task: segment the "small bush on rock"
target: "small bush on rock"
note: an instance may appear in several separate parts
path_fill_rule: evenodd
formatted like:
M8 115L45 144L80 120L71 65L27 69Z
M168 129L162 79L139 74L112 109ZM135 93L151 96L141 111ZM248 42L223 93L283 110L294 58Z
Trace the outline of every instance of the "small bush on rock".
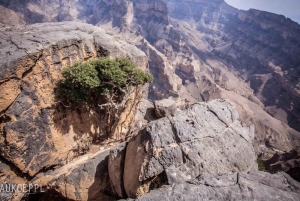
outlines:
M100 80L98 76L98 73L94 66L93 66L89 64L80 64L78 63L73 66L65 69L62 73L63 79L59 84L58 92L59 92L60 97L64 98L72 102L88 102L89 100L97 90L97 88L100 84Z
M120 102L125 95L129 93L132 88L141 85L152 82L154 77L149 73L145 72L138 68L136 66L132 61L126 58L118 58L114 60L107 58L99 58L86 62L78 63L63 70L62 74L63 78L58 84L58 95L61 99L65 99L72 103L80 103L92 105L97 104L105 99L107 104L116 104L116 102Z
M258 158L257 159L258 169L259 171L268 172L264 164L262 159L260 157Z

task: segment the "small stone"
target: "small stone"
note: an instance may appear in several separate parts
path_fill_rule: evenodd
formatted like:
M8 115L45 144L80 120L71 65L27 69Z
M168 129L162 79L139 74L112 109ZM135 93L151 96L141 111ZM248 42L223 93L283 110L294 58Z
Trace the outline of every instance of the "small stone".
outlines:
M162 99L164 100L154 101L155 113L158 118L160 118L168 116L173 116L175 114L176 110L176 102L174 100L168 99Z

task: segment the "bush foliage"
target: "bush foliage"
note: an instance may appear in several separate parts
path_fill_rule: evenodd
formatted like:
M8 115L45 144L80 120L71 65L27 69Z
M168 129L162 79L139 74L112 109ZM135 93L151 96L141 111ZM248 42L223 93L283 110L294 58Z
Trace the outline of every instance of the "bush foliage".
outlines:
M261 158L257 158L258 169L259 171L268 172L264 164L262 159Z
M118 58L114 60L107 58L99 58L86 62L78 63L63 70L62 74L63 78L58 84L58 93L60 98L66 99L71 102L80 103L86 103L90 104L98 102L99 98L107 97L116 94L122 96L122 94L129 92L131 87L145 84L153 81L153 76L149 73L143 71L135 66L135 64L130 60L126 58Z

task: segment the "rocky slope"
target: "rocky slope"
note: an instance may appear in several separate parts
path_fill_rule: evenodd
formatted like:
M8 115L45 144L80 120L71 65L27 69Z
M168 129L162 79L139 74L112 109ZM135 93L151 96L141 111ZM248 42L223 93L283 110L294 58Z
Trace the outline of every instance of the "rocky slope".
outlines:
M79 61L84 61L101 56L115 57L128 56L141 68L145 68L147 63L146 55L135 47L109 35L101 28L74 22L69 23L45 24L38 24L30 26L21 26L17 28L6 28L0 30L1 45L0 80L0 136L1 156L14 165L26 175L32 177L38 173L59 167L69 162L78 156L93 150L93 144L98 144L109 137L118 141L122 133L123 138L130 127L134 112L141 95L140 91L134 91L124 110L120 112L116 118L107 116L105 110L95 110L83 107L73 108L57 99L55 91L56 83L61 78L61 70L67 66Z
M148 67L155 78L148 91L148 99L152 100L170 98L176 101L179 107L183 108L199 101L207 102L216 99L225 98L235 103L241 121L247 126L254 125L255 129L253 144L255 152L261 156L268 168L273 173L282 170L299 179L300 111L299 89L300 49L300 25L282 16L258 10L241 11L229 6L222 0L129 0L91 0L87 1L49 0L0 0L0 22L2 27L10 27L18 24L44 22L79 21L99 26L104 29L92 27L88 25L70 25L60 24L52 31L42 25L34 25L27 31L28 27L2 29L1 40L1 83L0 93L5 95L0 98L1 118L1 154L10 161L4 161L12 167L15 165L31 177L40 171L56 168L65 163L66 158L75 158L81 153L86 153L85 147L89 147L90 136L98 135L99 116L95 113L71 111L59 103L55 113L51 103L56 102L50 92L61 68L75 61L84 60L101 55L119 56L124 55L136 58L135 62L142 67ZM117 183L110 188L118 195L135 195L149 190L147 175L140 180L135 175L132 179L136 184L129 190ZM140 106L136 119L141 120L135 123L135 129L140 128L155 118L153 113L154 109L152 103L145 100ZM171 167L164 172L170 176L172 172L178 173L184 182L190 171L178 172ZM65 189L60 184L55 193L76 197L78 192L67 190L67 193L62 193ZM122 164L124 152L118 150L115 156L118 160L109 162L116 164ZM169 147L168 143L163 146L149 143L161 151ZM37 148L26 147L26 143L37 142ZM143 155L140 159L152 157L154 161L161 159L152 156ZM47 149L59 150L49 156ZM92 123L82 122L85 118L91 118ZM138 136L149 135L144 129ZM161 175L156 178L161 181L167 175ZM71 182L70 189L80 185ZM130 119L123 130L128 131ZM8 19L3 15L8 13L13 17ZM180 142L176 142L174 147L183 146ZM53 189L55 179L48 185ZM122 170L115 178L122 178ZM83 181L87 186L93 181ZM72 156L65 156L70 149ZM128 116L124 113L122 122ZM148 144L140 146L148 149ZM162 183L155 180L154 185ZM48 158L40 162L40 158ZM17 35L12 34L17 30Z
M164 200L168 201L201 200L218 200L222 201L229 200L256 200L260 201L267 200L280 200L295 201L300 199L299 192L300 188L299 183L295 182L286 173L278 173L274 175L262 172L250 172L249 174L239 173L199 178L175 184L171 186L166 186L158 190L155 190L146 195L136 199L138 201L149 201Z
M208 103L198 103L185 110L176 112L173 117L169 116L150 122L143 128L135 133L134 137L127 142L122 143L113 148L101 150L94 154L87 154L55 170L38 175L29 182L42 185L47 191L40 195L42 200L64 199L69 200L114 200L118 198L136 197L147 193L151 190L166 184L170 185L180 181L217 174L228 174L234 172L257 171L256 156L252 144L254 133L253 126L249 127L243 126L238 119L238 114L234 105L226 100L216 100Z
M28 198L46 201L51 200L114 200L122 198L141 196L135 200L192 200L207 199L230 200L234 199L259 200L299 200L300 184L284 173L271 174L262 172L248 172L257 170L256 158L252 144L254 131L252 127L244 127L238 120L238 114L236 108L231 102L224 100L216 100L208 103L198 103L185 110L176 112L173 116L169 116L150 122L144 128L137 132L133 138L127 142L122 143L111 149L100 151L94 154L88 154L75 160L61 168L36 176L31 182L43 185L47 191L35 197Z
M26 23L75 20L100 26L110 33L118 34L120 38L136 46L146 54L149 60L148 66L155 79L148 92L148 99L159 99L172 97L182 106L201 101L207 101L219 98L226 98L235 102L243 120L249 125L253 123L256 128L254 144L257 154L267 149L268 154L279 149L284 154L298 148L300 136L299 129L299 67L300 63L299 52L299 35L300 25L282 16L266 12L254 10L244 11L238 10L228 5L222 0L192 0L187 1L169 0L144 1L140 0L125 1L121 0L61 1L36 1L32 0L22 1L14 1L1 0L0 4L14 13ZM266 155L265 160L270 159L274 154Z

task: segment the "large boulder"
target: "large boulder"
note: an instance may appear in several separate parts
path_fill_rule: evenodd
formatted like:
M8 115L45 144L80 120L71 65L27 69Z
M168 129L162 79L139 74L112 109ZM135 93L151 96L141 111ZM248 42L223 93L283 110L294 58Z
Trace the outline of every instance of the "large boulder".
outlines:
M72 160L78 156L87 152L93 139L97 138L102 139L115 132L111 128L121 132L128 130L130 126L140 95L134 94L127 104L123 114L108 119L104 112L83 107L69 108L67 103L63 103L55 97L55 85L60 78L62 69L79 61L84 61L101 56L116 57L131 57L138 67L145 68L147 61L146 55L135 47L106 33L103 29L91 25L75 22L64 22L62 23L45 23L0 29L0 95L0 154L24 173L32 177L41 171L54 169Z
M174 115L176 111L176 102L174 100L170 99L164 99L162 100L154 101L155 111L155 113L158 118L166 117L172 115Z
M170 201L183 201L187 200L191 201L206 200L217 200L221 201L234 200L253 200L262 201L266 200L271 201L296 201L300 199L300 184L294 180L288 175L284 173L271 174L262 172L250 172L249 174L243 173L239 173L227 174L219 176L212 176L190 180L183 183L172 185L174 186L166 186L156 190L151 191L150 193L134 200L137 201L155 201L159 200Z
M132 139L127 145L123 180L126 192L129 197L135 197L149 192L150 188L158 183L164 183L163 179L166 170L172 166L176 168L183 173L182 178L195 178L199 176L206 176L212 174L225 174L229 172L246 172L257 169L256 158L252 145L252 141L254 137L254 130L253 126L242 126L238 118L239 117L235 107L232 103L226 100L217 100L207 103L199 103L195 104L186 110L175 113L174 117L167 117L151 122ZM168 174L173 174L170 170Z
M138 130L142 128L142 127L146 125L150 122L158 119L155 113L154 103L146 99L142 99L136 111L134 124L134 128Z

